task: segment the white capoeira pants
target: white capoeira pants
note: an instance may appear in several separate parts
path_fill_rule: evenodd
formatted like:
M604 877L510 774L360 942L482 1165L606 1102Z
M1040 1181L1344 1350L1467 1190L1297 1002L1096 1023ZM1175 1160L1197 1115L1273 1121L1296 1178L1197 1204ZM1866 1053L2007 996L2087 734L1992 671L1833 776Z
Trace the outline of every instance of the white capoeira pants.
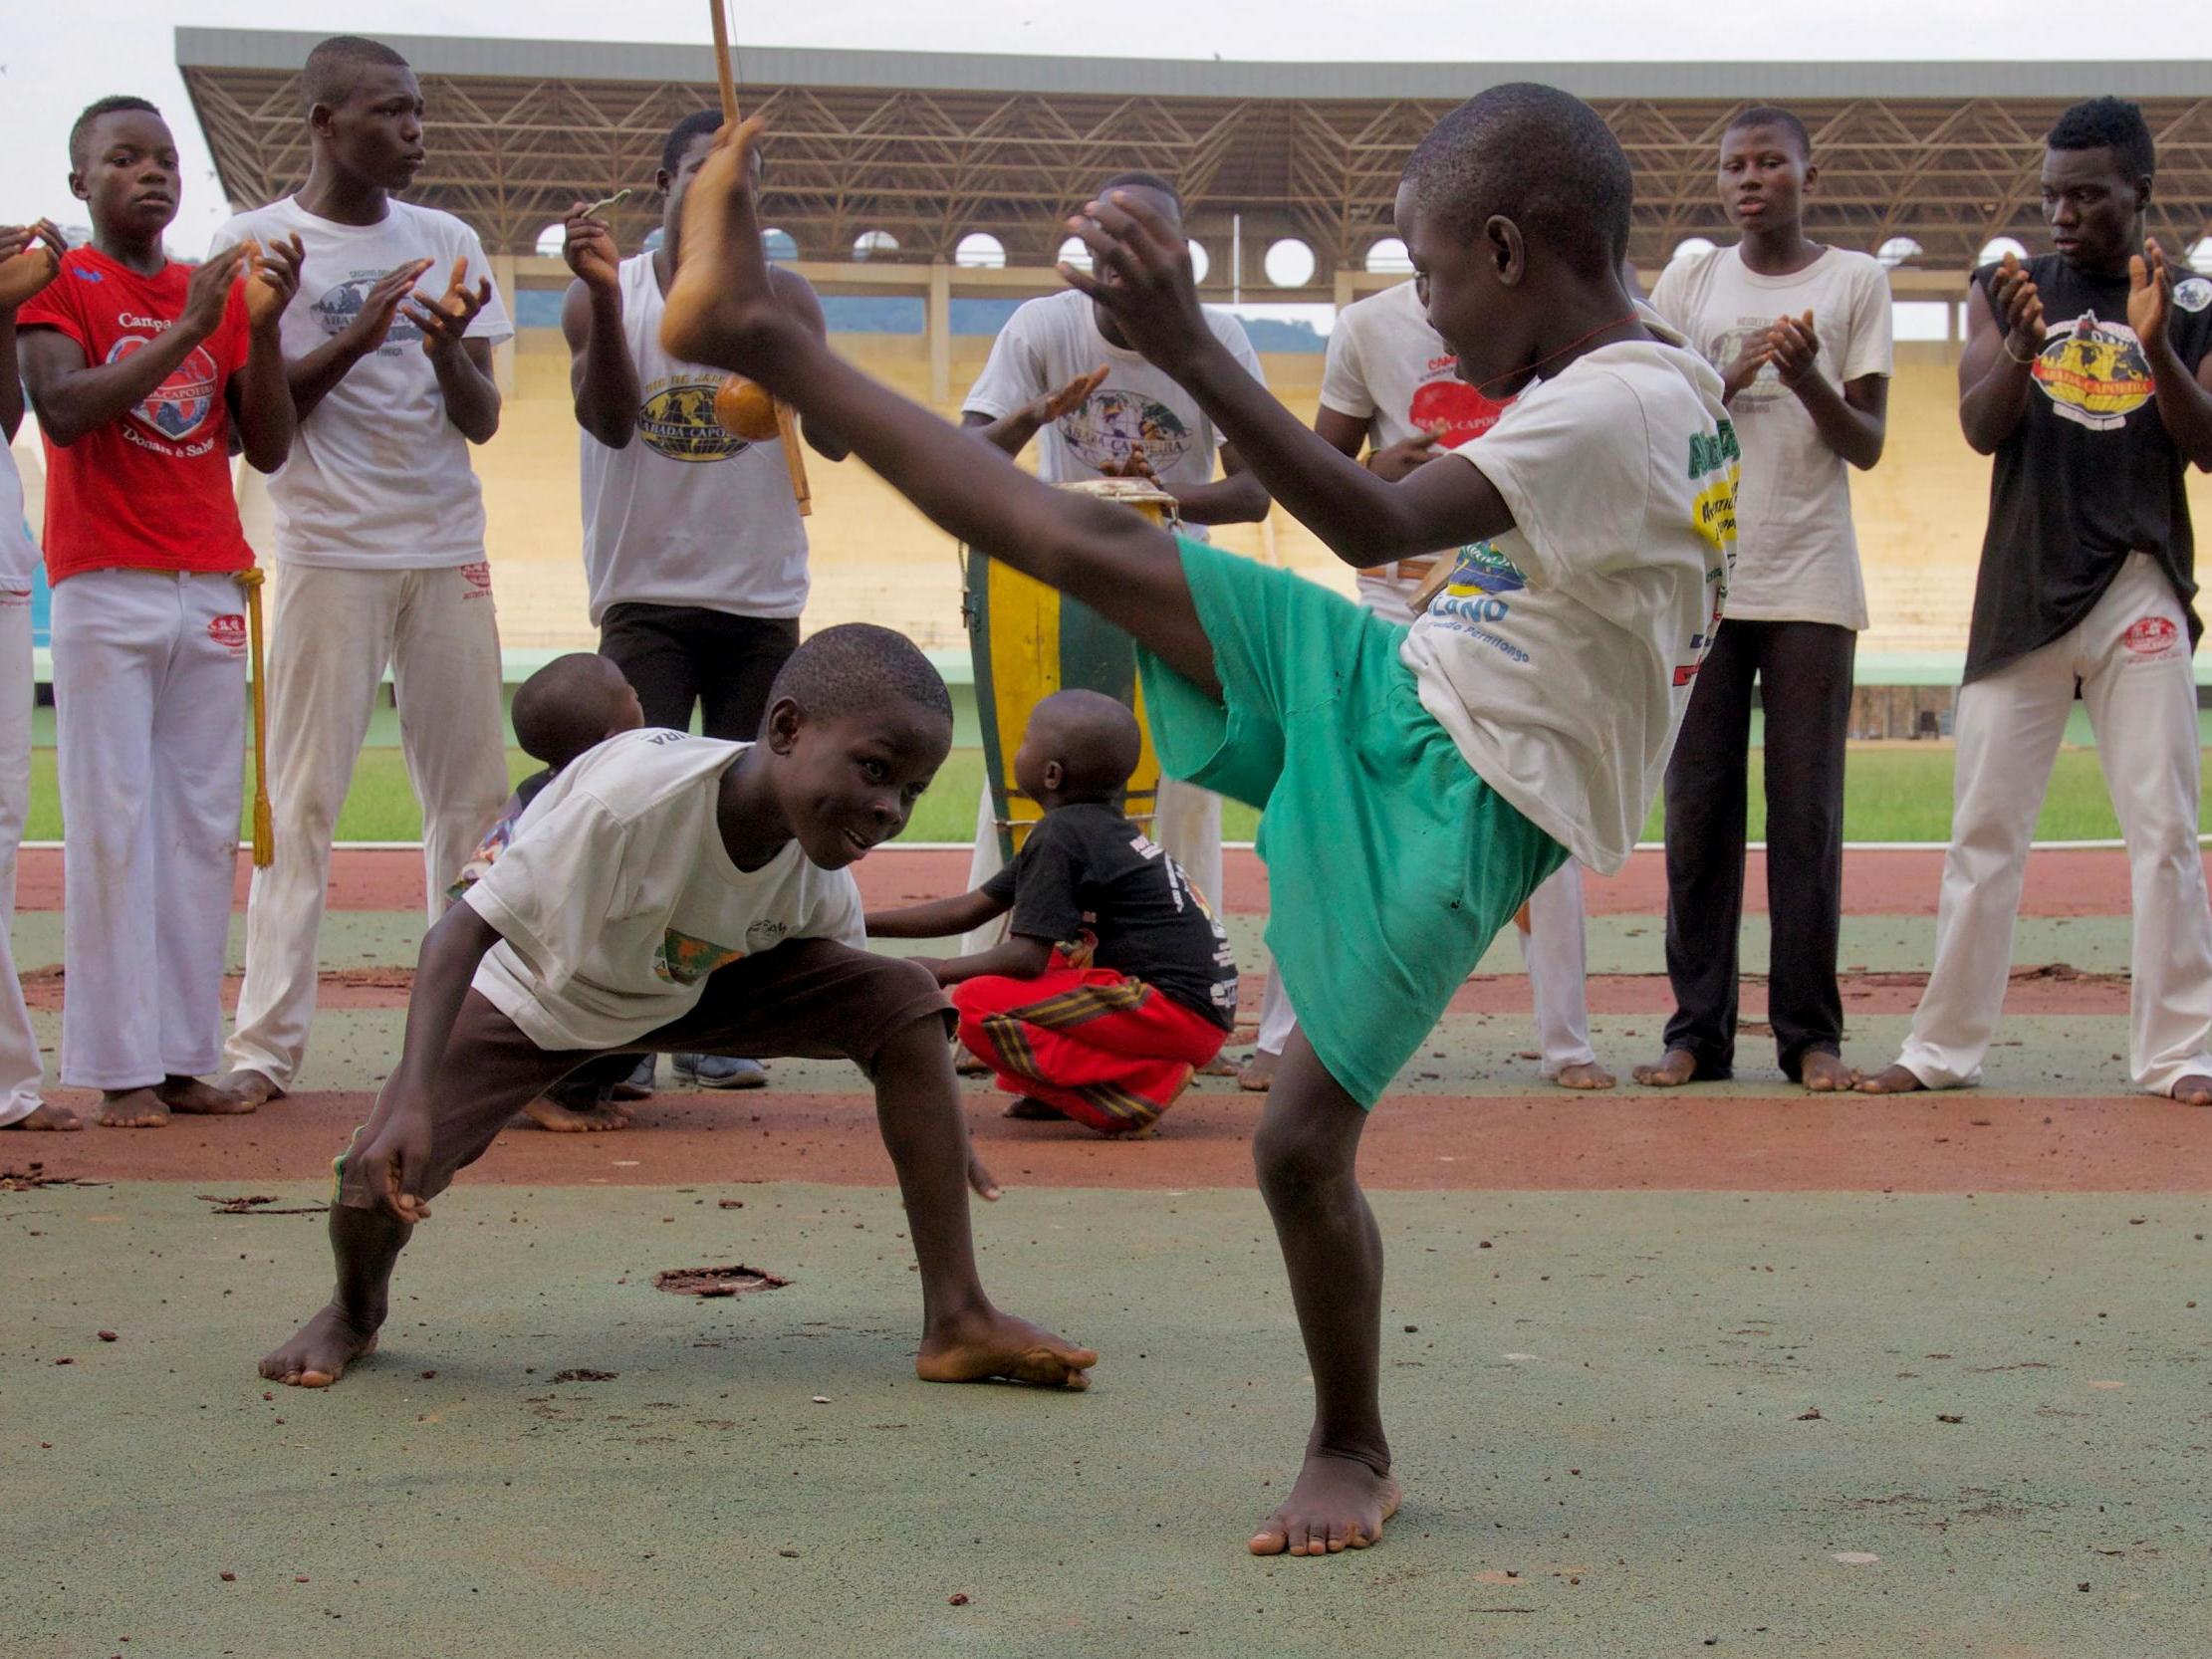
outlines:
M1153 838L1183 869L1186 876L1218 914L1224 901L1220 796L1185 783L1162 778L1157 795ZM988 785L979 796L976 835L971 860L969 891L979 888L1004 866ZM1005 936L1007 922L1004 915L961 937L959 955L975 954L995 947Z
M281 1088L293 1086L305 1054L317 993L318 947L336 823L366 738L385 667L392 669L402 752L424 819L425 914L432 921L442 909L442 894L507 800L500 653L488 566L370 571L285 564L275 569L268 665L269 766L275 842L273 863L253 877L248 912L244 980L234 1032L224 1052L226 1067L259 1071Z
M97 569L65 578L54 588L52 629L58 777L65 835L65 998L60 1076L69 1085L121 1091L214 1070L219 1056L221 985L238 843L247 716L246 596L230 575Z
M1571 858L1536 890L1528 902L1530 926L1516 929L1522 958L1531 982L1535 1024L1541 1053L1540 1075L1555 1079L1567 1066L1596 1064L1597 1056L1589 1038L1584 897L1580 864ZM1271 973L1264 993L1256 1045L1261 1052L1281 1056L1299 1022L1278 975Z
M1960 691L1956 709L1954 820L1941 882L1934 963L1899 1062L1928 1088L1976 1083L2001 1014L2031 837L2079 682L2130 862L2132 924L2129 1072L2136 1085L2162 1095L2187 1075L2212 1075L2212 916L2198 843L2201 749L2187 621L2169 584L2149 557L2134 555L2085 620L2060 638Z
M10 934L15 912L17 854L27 815L31 762L32 714L35 691L30 589L0 586L0 1127L20 1121L39 1108L44 1068L13 958Z

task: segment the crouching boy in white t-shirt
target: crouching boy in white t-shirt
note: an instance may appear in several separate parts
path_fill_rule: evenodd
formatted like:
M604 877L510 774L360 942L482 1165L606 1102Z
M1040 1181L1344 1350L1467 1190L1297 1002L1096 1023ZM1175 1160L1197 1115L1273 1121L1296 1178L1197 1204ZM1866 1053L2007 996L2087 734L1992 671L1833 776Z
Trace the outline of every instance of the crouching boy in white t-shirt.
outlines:
M263 1376L297 1385L326 1386L375 1347L395 1260L432 1199L487 1148L518 1107L597 1054L674 1053L853 1058L874 1076L881 1133L897 1171L922 1281L924 1331L915 1369L926 1380L1014 1379L1082 1387L1097 1355L993 1307L979 1284L968 1221L966 1183L992 1198L998 1190L970 1152L950 1062L950 1006L925 967L865 952L860 895L848 867L901 829L951 746L952 708L941 679L909 640L887 629L855 623L826 630L798 649L776 679L759 743L736 744L651 728L611 739L574 762L532 803L503 856L426 935L411 996L403 1053L369 1119L341 1159L329 1226L339 1275L332 1301L260 1365Z

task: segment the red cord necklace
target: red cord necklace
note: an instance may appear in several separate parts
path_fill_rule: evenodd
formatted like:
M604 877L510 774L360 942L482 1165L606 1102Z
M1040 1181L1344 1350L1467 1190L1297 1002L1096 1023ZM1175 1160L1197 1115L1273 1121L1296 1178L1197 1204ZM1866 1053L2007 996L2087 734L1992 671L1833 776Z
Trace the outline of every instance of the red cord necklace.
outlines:
M1573 341L1533 362L1475 383L1475 390L1486 394L1489 385L1505 379L1527 374L1532 375L1548 363L1575 351L1598 336L1624 325L1639 321L1638 313L1632 311L1624 316L1595 328Z

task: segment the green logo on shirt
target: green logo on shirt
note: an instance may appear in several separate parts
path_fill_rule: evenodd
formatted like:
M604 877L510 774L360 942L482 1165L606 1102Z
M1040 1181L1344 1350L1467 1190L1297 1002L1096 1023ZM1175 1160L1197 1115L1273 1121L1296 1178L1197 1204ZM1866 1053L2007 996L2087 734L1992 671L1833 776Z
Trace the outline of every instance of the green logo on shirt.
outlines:
M742 959L746 953L671 929L666 930L653 962L655 974L664 981L685 986L697 984L718 969Z
M1688 476L1692 480L1720 470L1742 458L1735 428L1732 423L1723 418L1713 433L1693 433L1690 438Z

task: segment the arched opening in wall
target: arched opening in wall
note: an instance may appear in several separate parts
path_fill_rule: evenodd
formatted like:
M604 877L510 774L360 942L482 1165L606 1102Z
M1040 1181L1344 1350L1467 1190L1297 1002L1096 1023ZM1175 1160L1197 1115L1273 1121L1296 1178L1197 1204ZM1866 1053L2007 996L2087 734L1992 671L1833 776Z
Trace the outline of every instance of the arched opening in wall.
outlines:
M1876 251L1876 259L1885 269L1893 269L1921 256L1924 250L1916 240L1908 236L1894 236L1883 241Z
M1267 250L1263 260L1263 270L1269 282L1277 288L1303 288L1313 280L1317 263L1313 249L1303 239L1285 238L1274 242Z
M762 240L766 257L773 262L794 263L799 257L799 250L795 239L789 232L779 228L772 227L763 231Z
M1056 255L1056 263L1064 263L1081 272L1088 273L1092 271L1094 262L1087 244L1079 237L1070 235L1061 245Z
M853 245L853 258L860 262L887 258L897 253L900 245L896 237L886 231L870 229L857 236Z
M1187 244L1192 264L1193 280L1198 283L1205 283L1210 267L1210 258L1204 245L1195 239L1189 239Z
M565 222L555 222L543 227L536 240L535 251L539 258L558 258L562 256L566 238Z
M2212 234L2201 238L2193 245L2189 255L2189 264L2194 271L2201 275L2212 277Z
M1684 239L1676 245L1670 256L1670 263L1712 252L1717 245L1709 239L1697 236L1691 236Z
M1364 256L1364 268L1369 274L1384 275L1411 275L1413 268L1406 244L1397 237L1386 237L1371 245Z
M967 269L1003 269L1007 262L1004 245L997 237L988 233L974 232L962 237L955 247L953 264L957 267Z
M1977 266L1998 263L2009 253L2017 259L2024 261L2030 257L2027 247L2017 239L2009 236L2001 236L1991 240L1980 251L1977 257Z

